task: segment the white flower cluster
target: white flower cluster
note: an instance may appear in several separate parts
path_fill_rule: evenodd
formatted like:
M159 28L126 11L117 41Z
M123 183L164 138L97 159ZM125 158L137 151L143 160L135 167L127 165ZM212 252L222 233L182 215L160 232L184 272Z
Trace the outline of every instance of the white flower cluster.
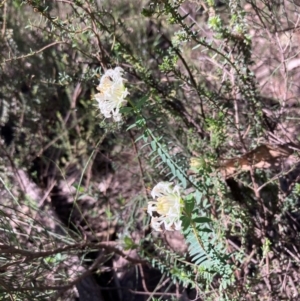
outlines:
M172 187L173 184L169 182L160 182L153 188L151 194L154 199L157 198L155 201L148 202L148 207L147 211L151 217L151 225L154 230L158 231L162 231L162 226L164 226L164 229L168 231L179 230L181 229L181 222L180 218L182 213L183 205L183 201L180 194L180 187L176 185ZM153 212L159 213L160 217L153 216Z
M129 93L125 87L123 83L123 76L122 78L123 69L119 67L114 68L116 69L111 69L107 70L101 78L99 85L98 84L97 89L100 93L95 94L95 99L97 100L99 108L102 114L107 118L113 117L115 121L121 121L121 115L119 110L123 105L127 103L126 97Z

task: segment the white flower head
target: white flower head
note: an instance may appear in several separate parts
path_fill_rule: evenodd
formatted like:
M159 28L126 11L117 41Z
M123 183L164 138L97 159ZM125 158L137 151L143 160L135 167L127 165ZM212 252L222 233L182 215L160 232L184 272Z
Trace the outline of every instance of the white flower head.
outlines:
M183 201L180 194L180 187L176 185L173 188L173 184L169 182L160 182L153 188L151 193L152 197L157 200L148 202L148 207L147 211L151 217L151 225L154 230L158 231L162 231L162 226L164 226L164 229L168 231L179 230L181 229L181 222L180 218L182 211L183 205ZM153 216L153 212L157 212L160 216L159 217Z
M95 94L95 99L97 100L99 108L102 114L107 118L113 117L115 121L121 121L121 115L119 110L123 105L127 103L126 97L129 93L125 87L123 83L123 76L122 78L123 69L119 67L114 68L116 69L108 69L101 78L99 85L98 84L97 89L100 93Z

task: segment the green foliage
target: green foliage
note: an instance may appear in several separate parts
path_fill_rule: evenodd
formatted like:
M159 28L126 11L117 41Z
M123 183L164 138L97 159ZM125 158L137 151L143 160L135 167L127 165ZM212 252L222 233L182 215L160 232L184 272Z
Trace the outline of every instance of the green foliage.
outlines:
M296 164L298 128L297 119L297 76L292 58L299 58L293 35L298 23L296 3L270 5L269 1L174 1L168 0L140 1L45 1L39 0L13 1L11 6L4 0L0 4L4 8L0 20L1 29L0 44L0 193L3 200L0 207L1 244L10 250L1 254L0 267L4 279L1 283L0 300L53 300L79 281L82 271L74 273L74 282L70 282L68 271L73 269L71 261L87 269L90 253L105 252L98 271L115 255L123 257L137 267L137 260L143 260L158 270L182 291L191 286L204 300L242 300L254 294L271 299L276 295L281 300L292 294L277 283L288 276L292 284L299 264L296 259L300 251L299 239L299 179L296 166L288 166L283 154L276 159L264 158L257 165L255 150L258 145L278 143L295 150L292 165ZM168 245L165 234L150 233L149 218L141 209L147 206L147 201L168 203L175 195L163 195L153 200L147 191L162 181L180 185L181 243L186 249L181 253ZM127 87L129 94L119 110L123 119L119 122L104 117L95 99L99 89L99 80L106 70L121 67L124 71L121 93ZM62 182L69 200L63 204L54 202L56 196L60 201ZM271 51L266 53L261 38L267 39ZM269 70L259 71L270 59ZM132 250L140 259L128 257ZM272 53L274 44L278 45L278 53ZM276 261L284 262L281 268L276 267ZM29 190L34 182L36 194ZM97 268L91 265L90 275ZM237 170L233 176L229 169ZM115 79L109 78L109 86ZM266 297L264 291L271 293Z

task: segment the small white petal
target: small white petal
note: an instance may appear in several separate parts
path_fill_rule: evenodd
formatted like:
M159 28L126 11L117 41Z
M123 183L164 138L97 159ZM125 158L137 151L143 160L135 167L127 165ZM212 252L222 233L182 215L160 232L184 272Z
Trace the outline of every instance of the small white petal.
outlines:
M174 221L175 229L176 230L181 230L182 222L183 221L179 220L175 222Z
M161 226L161 225L163 222L163 221L159 219L161 218L156 217L152 217L151 221L151 225L154 230L160 232L162 231Z
M159 197L165 195L172 193L172 188L171 190L172 183L168 182L159 182L152 190L151 194L153 198Z

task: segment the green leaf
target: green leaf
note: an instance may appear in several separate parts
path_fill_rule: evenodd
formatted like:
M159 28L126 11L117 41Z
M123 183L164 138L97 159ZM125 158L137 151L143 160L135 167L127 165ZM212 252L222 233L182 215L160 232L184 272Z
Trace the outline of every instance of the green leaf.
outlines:
M173 165L171 160L169 159L167 159L167 162L166 162L169 167L170 168L173 175L177 174L176 173L175 166Z
M86 190L85 189L84 187L77 184L74 184L71 186L75 187L78 192L82 193Z
M153 150L154 151L156 151L157 147L156 141L151 141L151 143L150 143Z
M126 236L124 238L124 250L126 250L126 251L131 249L135 249L137 246L130 237Z
M182 185L184 189L187 187L187 181L185 175L181 173L181 172L177 170L178 174L178 177L181 182Z
M198 223L209 223L213 221L209 218L205 217L197 217L193 219L193 222Z
M191 216L193 209L194 211L195 202L193 198L192 200L190 200L186 202L185 203L185 211L188 216Z
M138 101L135 105L137 109L140 109L145 103L148 99L148 95L145 96L138 100Z
M183 231L184 231L190 226L191 220L190 218L186 216L182 216L181 218Z
M134 124L130 125L126 130L127 131L137 126L135 122Z
M211 233L214 232L210 229L206 227L204 228L202 228L198 231L203 232Z
M147 141L145 141L145 135L144 134L142 135L135 140L135 142L137 142L142 139L143 139L146 143ZM147 140L147 137L146 139Z
M197 191L196 189L195 198L198 206L200 204L202 196L203 195L202 192L201 193L198 189Z
M120 110L121 113L128 113L132 111L133 110L132 107L121 107Z

